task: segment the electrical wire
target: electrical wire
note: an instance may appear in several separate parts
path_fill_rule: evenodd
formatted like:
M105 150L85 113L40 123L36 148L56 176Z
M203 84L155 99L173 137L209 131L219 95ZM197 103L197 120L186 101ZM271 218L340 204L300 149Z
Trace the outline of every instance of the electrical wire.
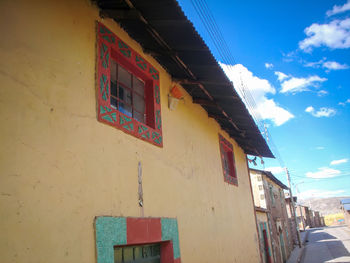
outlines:
M219 55L220 59L223 63L227 65L227 72L233 75L237 73L233 70L233 66L237 63L236 62L226 41L214 17L205 0L191 0L192 5L200 19L206 30ZM262 135L265 139L270 147L281 167L285 168L286 166L278 149L272 138L271 134L267 128L261 115L258 110L257 105L249 89L243 81L241 71L239 74L240 79L240 83L235 83L234 87L243 100L251 115ZM305 179L305 177L295 175L293 169L290 177L297 178L301 178Z

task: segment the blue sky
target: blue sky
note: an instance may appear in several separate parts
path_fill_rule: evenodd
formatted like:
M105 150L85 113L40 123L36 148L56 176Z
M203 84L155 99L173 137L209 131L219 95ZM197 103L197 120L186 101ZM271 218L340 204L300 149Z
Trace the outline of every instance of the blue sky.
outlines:
M350 196L350 0L334 1L297 0L291 1L243 1L179 0L181 6L200 34L235 85L236 90L242 95L242 82L245 90L249 90L256 103L248 108L261 125L263 122L268 129L268 137L273 140L283 161L264 158L265 164L258 163L257 169L270 169L282 182L286 183L286 177L281 168L284 164L289 169L293 183L297 184L300 198L340 196ZM234 59L225 62L212 40L194 7L193 3L202 7L206 4L225 40Z

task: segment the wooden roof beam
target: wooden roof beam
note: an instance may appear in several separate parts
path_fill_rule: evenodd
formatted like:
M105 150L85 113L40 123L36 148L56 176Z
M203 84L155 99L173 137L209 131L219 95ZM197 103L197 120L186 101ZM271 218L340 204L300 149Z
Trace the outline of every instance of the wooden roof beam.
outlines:
M141 20L141 16L139 12L135 9L131 9L127 10L123 9L104 9L100 11L102 17L106 16L109 17L119 20Z
M193 98L193 103L203 105L201 106L206 106L217 107L217 104L213 101L205 99Z

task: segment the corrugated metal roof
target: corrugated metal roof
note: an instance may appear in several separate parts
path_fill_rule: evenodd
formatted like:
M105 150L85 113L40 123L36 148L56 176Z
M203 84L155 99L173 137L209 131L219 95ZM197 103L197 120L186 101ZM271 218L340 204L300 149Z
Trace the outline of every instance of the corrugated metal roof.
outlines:
M350 211L350 203L348 204L344 204L344 210Z
M342 205L343 204L350 204L350 198L346 198L348 199L343 199L340 201Z
M203 40L195 29L193 25L185 15L176 0L96 0L97 4L101 11L101 15L110 17L117 21L126 32L141 45L145 53L151 54L167 71L172 77L174 81L180 83L192 97L194 103L198 103L208 112L208 116L215 118L220 125L244 150L248 154L267 157L274 157L272 153L250 114L231 83Z

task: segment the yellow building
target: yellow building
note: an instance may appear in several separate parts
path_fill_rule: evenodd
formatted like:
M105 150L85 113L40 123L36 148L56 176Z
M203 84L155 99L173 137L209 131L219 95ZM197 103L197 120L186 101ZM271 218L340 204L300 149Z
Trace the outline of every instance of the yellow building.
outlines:
M142 258L164 263L173 262L203 263L208 262L259 262L258 238L246 154L273 157L269 149L239 97L204 43L175 1L103 1L91 2L87 0L63 1L46 0L30 1L15 1L5 0L0 2L0 81L1 85L0 106L1 129L0 186L0 248L1 262L99 263L120 262Z

